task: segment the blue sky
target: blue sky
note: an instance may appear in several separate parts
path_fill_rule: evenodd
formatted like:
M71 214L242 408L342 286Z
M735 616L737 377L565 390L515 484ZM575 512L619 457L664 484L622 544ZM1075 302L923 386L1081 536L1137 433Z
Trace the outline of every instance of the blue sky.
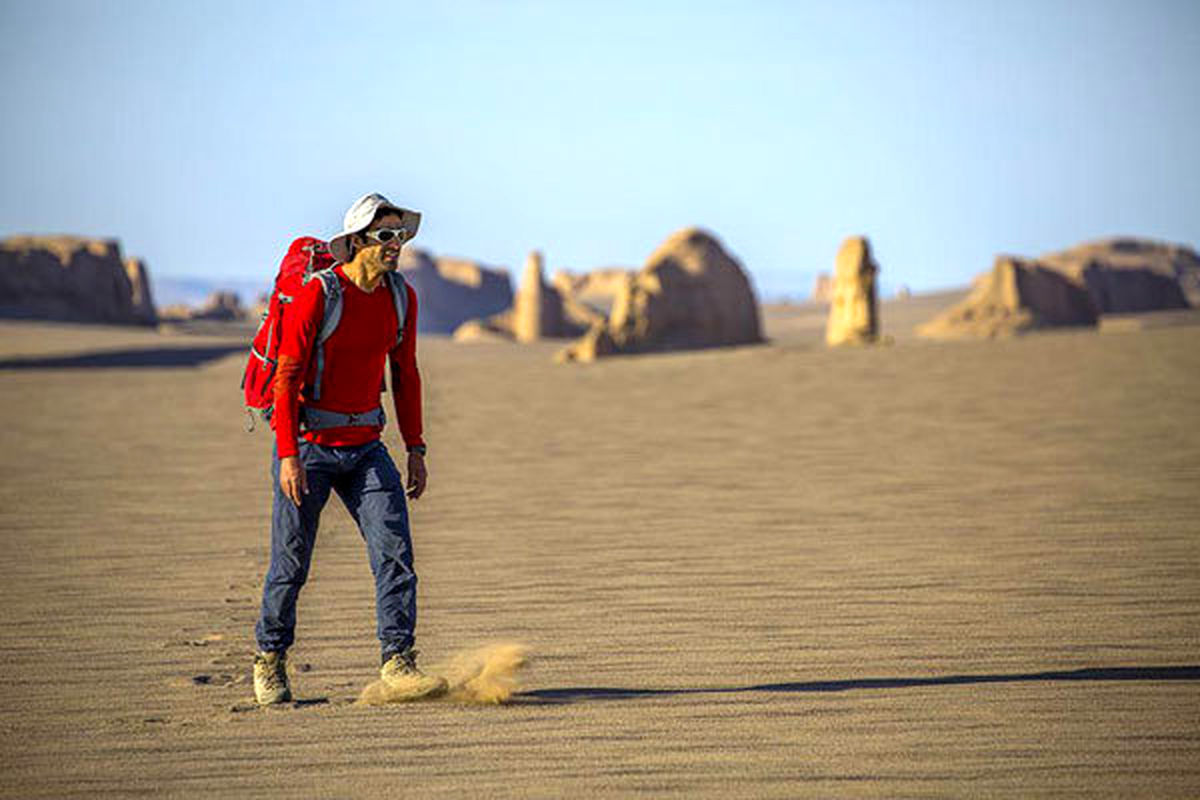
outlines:
M530 248L543 248L551 268L638 265L669 232L693 223L714 230L744 263L765 295L807 294L814 272L829 268L841 239L856 232L871 236L886 282L924 289L965 283L1000 251L1031 254L1118 232L1200 244L1200 2L615 2L279 3L217 2L4 2L0 4L0 101L9 112L1 129L0 232L70 232L118 237L158 275L266 280L294 235L335 233L348 204L372 189L425 213L420 246L515 268Z

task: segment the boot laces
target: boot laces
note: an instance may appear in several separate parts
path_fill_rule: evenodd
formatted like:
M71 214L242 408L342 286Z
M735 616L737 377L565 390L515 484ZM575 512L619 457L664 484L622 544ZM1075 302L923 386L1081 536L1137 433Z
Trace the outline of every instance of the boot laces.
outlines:
M257 660L266 668L263 671L263 683L265 687L271 690L277 689L284 685L286 681L286 658L282 656L275 659L273 663L260 655Z
M416 665L416 658L420 651L411 648L401 652L394 653L391 659L396 661L401 672L419 675L422 674Z

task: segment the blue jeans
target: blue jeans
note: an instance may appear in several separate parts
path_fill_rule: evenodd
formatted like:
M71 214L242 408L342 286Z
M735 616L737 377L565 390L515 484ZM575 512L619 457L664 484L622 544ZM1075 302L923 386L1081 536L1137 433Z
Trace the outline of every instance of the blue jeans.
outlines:
M379 440L355 447L326 447L300 439L298 455L306 471L308 492L299 508L283 493L279 483L280 461L275 450L272 455L273 502L270 566L265 579L261 611L255 634L261 651L281 651L293 644L298 594L307 579L321 511L334 489L357 524L365 541L376 588L377 633L385 656L412 646L416 619L416 597L417 577L413 569L413 558L404 483L384 444Z

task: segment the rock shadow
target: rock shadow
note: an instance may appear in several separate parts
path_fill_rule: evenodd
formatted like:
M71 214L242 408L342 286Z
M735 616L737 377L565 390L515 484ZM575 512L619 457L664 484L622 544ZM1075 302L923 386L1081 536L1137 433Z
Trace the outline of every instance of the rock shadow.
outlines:
M247 351L247 344L226 344L219 345L160 348L143 348L115 350L76 354L7 359L0 359L0 370L71 369L116 368L181 368L196 367L207 362L222 358L232 353Z

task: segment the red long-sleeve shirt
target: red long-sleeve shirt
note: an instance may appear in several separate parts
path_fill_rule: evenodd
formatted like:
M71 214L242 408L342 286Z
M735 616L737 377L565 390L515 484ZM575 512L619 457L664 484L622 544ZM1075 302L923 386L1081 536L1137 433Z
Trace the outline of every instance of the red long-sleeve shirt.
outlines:
M372 292L365 292L348 278L340 265L334 268L342 287L343 305L341 318L333 334L325 343L325 360L320 400L308 401L313 407L344 413L366 413L379 406L385 360L391 365L394 413L406 446L423 445L421 388L416 359L417 298L413 289L406 285L408 300L404 334L401 344L396 348L397 317L392 294L382 280ZM315 376L314 350L323 320L325 297L320 281L311 280L298 292L284 314L274 389L275 396L273 421L279 458L298 454L298 426L302 387L311 384ZM378 439L382 429L377 426L350 426L304 432L304 439L325 446L356 446Z

